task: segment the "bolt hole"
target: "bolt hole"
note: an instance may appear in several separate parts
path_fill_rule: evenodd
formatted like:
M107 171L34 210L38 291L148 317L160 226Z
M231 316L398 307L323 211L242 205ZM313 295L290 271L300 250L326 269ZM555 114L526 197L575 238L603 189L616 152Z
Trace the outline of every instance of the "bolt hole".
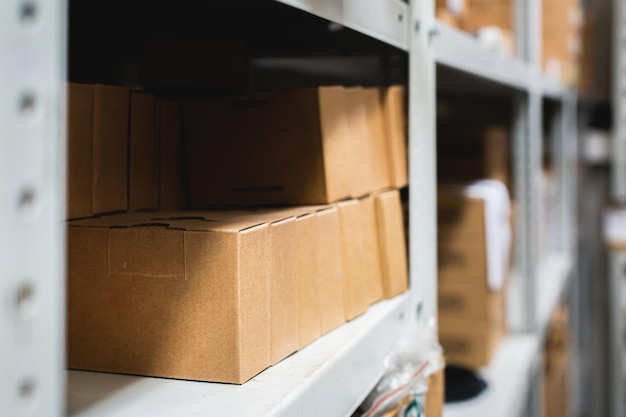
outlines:
M22 95L19 102L19 111L21 116L26 117L30 116L35 113L36 105L36 99L35 95L31 92L27 92Z
M37 203L37 197L34 189L30 188L24 188L19 196L18 207L19 213L22 218L28 220L32 219L35 216Z
M403 14L399 14L398 17L398 22L403 22L403 18L404 18Z
M35 20L37 16L37 8L35 3L30 1L26 1L21 4L19 15L20 15L20 19L23 24L28 25L32 24Z
M26 318L30 316L34 313L35 309L36 301L36 294L34 286L30 283L23 283L19 288L17 292L17 307L18 311L21 316Z
M29 378L23 381L18 387L17 398L17 402L20 408L26 411L26 410L33 411L32 409L35 403L36 387L35 381Z
M416 313L418 318L420 318L422 314L423 310L423 302L419 302L417 306Z

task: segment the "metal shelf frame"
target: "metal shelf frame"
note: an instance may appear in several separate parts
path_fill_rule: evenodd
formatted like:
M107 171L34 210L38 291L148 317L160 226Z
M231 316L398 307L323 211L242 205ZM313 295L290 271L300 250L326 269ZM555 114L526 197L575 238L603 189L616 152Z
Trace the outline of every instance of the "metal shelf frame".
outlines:
M64 0L51 1L13 1L0 3L0 54L3 64L0 71L0 192L3 196L0 200L0 320L0 408L2 416L62 416L64 407L65 389L64 372L64 252L63 219L65 184L65 109L66 5Z
M520 302L513 333L503 342L493 366L483 372L495 382L513 371L518 377L504 388L496 386L478 401L447 408L444 415L522 415L527 396L534 398L533 415L540 417L540 393L531 393L532 376L540 363L541 332L567 283L574 252L574 177L576 121L576 94L541 74L540 32L540 0L515 0L519 57L510 59L483 48L477 40L435 20L434 1L368 0L366 8L361 0L274 0L365 34L408 53L409 63L410 288L405 296L373 306L365 315L330 334L242 386L234 386L77 372L69 372L69 412L71 416L173 416L183 411L189 415L202 415L232 405L233 415L284 417L322 415L330 417L349 416L376 382L382 372L381 359L404 322L413 321L431 322L437 314L436 152L436 67L442 65L501 86L515 97L512 145L518 207L515 276L511 291ZM65 175L65 100L67 16L67 0L21 0L0 3L0 53L7 61L0 82L0 190L5 197L0 202L0 218L6 232L0 235L0 253L9 255L0 262L2 275L0 329L10 337L0 338L0 359L4 372L0 384L0 410L9 410L9 415L66 416L64 358L64 244L63 226ZM538 188L543 149L542 124L544 98L557 101L560 107L552 123L561 193L559 200L562 221L558 252L550 255L548 264L540 264L537 249L540 215ZM545 286L552 288L544 299L538 295ZM251 398L259 403L243 404Z

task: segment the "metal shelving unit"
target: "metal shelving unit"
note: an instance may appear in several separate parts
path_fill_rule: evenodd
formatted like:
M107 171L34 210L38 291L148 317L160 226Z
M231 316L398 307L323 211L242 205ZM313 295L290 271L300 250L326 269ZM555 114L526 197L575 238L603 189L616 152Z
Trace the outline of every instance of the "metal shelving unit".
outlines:
M573 169L576 101L573 93L545 77L539 69L538 36L526 27L520 33L531 39L522 39L521 58L508 58L483 48L477 40L434 19L434 1L368 0L366 8L361 0L275 0L357 31L407 52L409 63L409 113L411 290L404 296L374 305L366 314L325 336L242 386L189 382L74 371L68 372L68 412L72 417L205 415L283 417L306 416L349 416L375 384L382 372L382 359L407 320L430 320L436 316L436 162L435 114L437 66L448 68L503 89L516 100L513 152L519 208L516 264L511 297L519 301L513 332L502 342L492 366L483 372L493 387L477 400L445 408L445 416L470 415L513 416L522 414L537 373L544 328L568 281L573 257L573 183L568 179ZM0 205L0 215L7 231L0 236L0 253L15 253L0 263L5 278L0 289L4 305L0 318L2 331L13 336L0 339L1 356L9 371L0 384L0 409L17 416L17 407L32 406L37 415L60 417L64 400L62 345L64 334L61 307L64 303L62 213L64 180L64 74L66 25L64 0L19 2L21 14L12 9L0 12L0 54L15 63L1 79L0 126L10 126L1 137L0 190L7 196ZM559 207L563 220L559 249L540 265L535 251L538 225L537 178L541 164L542 99L557 101L561 109L555 123L558 147L558 174L563 188ZM11 308L34 295L37 314L25 320ZM539 0L519 1L516 10L537 18ZM32 61L37 63L38 73L30 71ZM21 28L16 16L28 20ZM5 2L0 8L15 7Z
M63 226L60 220L64 209L65 171L64 113L65 109L65 1L52 2L34 1L4 2L0 5L0 54L3 64L0 70L0 186L0 223L2 230L0 237L0 343L0 414L8 416L58 416L62 414L65 388L63 371L64 363L64 250Z

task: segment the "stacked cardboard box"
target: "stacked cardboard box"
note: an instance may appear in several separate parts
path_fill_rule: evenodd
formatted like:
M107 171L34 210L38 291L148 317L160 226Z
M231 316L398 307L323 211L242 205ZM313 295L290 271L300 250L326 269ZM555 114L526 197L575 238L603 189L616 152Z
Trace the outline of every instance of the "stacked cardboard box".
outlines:
M543 69L550 75L569 85L575 85L579 77L579 59L582 48L581 32L583 22L581 6L579 0L543 0L542 5L542 33Z
M514 14L513 2L510 0L465 0L465 5L463 13L458 18L458 27L463 30L472 33L477 33L480 41L492 49L500 51L507 55L513 55L515 49L514 32Z
M544 415L552 417L562 417L569 416L570 372L570 337L568 318L568 309L563 305L558 307L553 316L547 333L544 351L544 383L543 387L544 409Z
M437 19L442 22L454 27L460 27L460 22L463 17L466 7L466 0L436 0L435 10Z
M254 94L244 96L186 101L184 109L185 119L184 130L189 170L191 205L193 209L282 205L324 204L365 195L375 190L406 185L406 141L403 91L397 86L384 91L372 88L322 87L318 88Z
M177 103L158 99L149 94L130 92L126 87L69 83L68 88L68 179L67 219L84 218L102 214L128 211L184 208L185 199L182 187L182 142L180 132L180 109Z
M329 206L241 211L185 212L137 212L70 222L68 229L68 364L70 368L219 382L242 383L344 322L364 312L369 305L385 297L392 297L404 291L408 283L400 196L396 189Z
M460 189L446 188L440 190L438 198L438 256L439 260L438 297L439 337L448 363L476 368L488 365L498 343L506 331L505 306L506 275L504 281L494 285L488 278L493 272L489 257L504 256L508 259L509 244L504 241L498 243L506 248L506 253L501 254L489 253L492 249L488 243L487 222L494 221L485 215L487 202L483 199L467 197Z

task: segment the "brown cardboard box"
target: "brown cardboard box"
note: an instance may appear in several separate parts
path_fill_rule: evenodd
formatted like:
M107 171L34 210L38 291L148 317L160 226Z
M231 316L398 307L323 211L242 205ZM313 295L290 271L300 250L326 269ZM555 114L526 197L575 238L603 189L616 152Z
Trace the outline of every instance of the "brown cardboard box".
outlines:
M364 119L368 106L352 106L354 94L349 94L342 87L323 87L319 88L255 94L244 96L185 102L185 136L189 166L192 208L294 204L322 204L364 194L378 188L389 186L389 175L383 137L369 135L376 125L382 132L381 117L373 117L369 123ZM368 93L361 93L359 98L368 97ZM350 130L348 126L354 126L357 131Z
M382 100L384 119L389 150L389 164L391 171L391 185L396 188L401 188L408 185L408 168L407 145L407 125L406 90L404 86L392 86L385 88L381 88L380 92Z
M130 97L130 132L129 161L129 210L157 209L158 205L157 180L158 173L157 164L156 114L155 99L153 95L138 93L132 93Z
M483 27L488 26L494 26L509 30L513 30L513 8L510 0L487 1L479 0L468 0L467 4L466 11L460 20L460 25L463 30L471 32L477 31Z
M505 300L506 290L492 291L488 289L486 283L482 286L470 287L451 287L438 289L438 318L462 319L493 323L505 323Z
M374 198L369 197L337 203L340 221L342 249L342 255L345 278L344 294L346 314L348 320L352 319L366 311L369 305L381 299L383 294L382 281L382 271Z
M428 389L425 400L425 411L424 415L427 417L442 417L443 413L443 408L445 397L445 386L444 384L445 380L444 369L442 369L428 377Z
M267 224L247 221L211 219L180 213L176 219L163 218L157 214L136 212L122 215L70 222L68 232L68 364L69 368L230 383L243 383L270 365L269 289L268 262L269 233Z
M183 187L183 161L181 127L181 111L179 102L165 100L157 100L158 122L159 166L159 208L162 210L175 210L187 207L186 200L185 191Z
M317 240L318 225L315 213L308 213L297 217L296 222L297 272L297 286L298 347L303 348L318 338L321 334L320 276L319 272Z
M553 417L564 417L569 415L570 370L570 338L567 307L561 304L554 312L547 332L543 355L544 360L543 365L544 378L543 382L544 414Z
M511 190L510 180L509 145L509 132L507 128L502 126L493 126L485 129L484 134L484 164L485 178L497 180L505 184Z
M356 104L362 106L364 111L368 130L367 135L369 142L366 146L370 153L369 163L365 160L361 163L368 163L367 172L371 177L370 182L362 190L358 190L351 195L358 197L373 191L389 187L393 184L393 175L391 161L397 156L391 154L392 150L390 141L387 135L383 109L383 105L378 88L359 88L348 90L358 100Z
M504 335L505 331L502 325L470 320L439 318L439 341L443 348L446 363L465 366L471 368L479 368L487 366L489 364L497 346Z
M93 212L93 121L94 99L94 85L68 83L68 133L67 156L67 218L72 219L92 216Z
M334 329L346 321L344 303L344 274L341 256L341 238L338 207L327 207L316 211L318 238L317 253L321 311L321 333L324 334Z
M270 246L268 255L270 274L269 286L270 306L269 310L270 322L270 361L274 365L298 349L298 312L296 295L298 290L297 269L296 222L294 216L274 221L270 225Z
M98 214L125 211L128 207L128 138L129 116L129 90L125 87L98 85L94 86L93 143L93 213Z
M404 223L399 190L391 190L375 196L379 237L380 243L381 258L383 277L383 296L386 298L391 298L405 291L408 287L408 264L406 252L406 245L404 233Z

